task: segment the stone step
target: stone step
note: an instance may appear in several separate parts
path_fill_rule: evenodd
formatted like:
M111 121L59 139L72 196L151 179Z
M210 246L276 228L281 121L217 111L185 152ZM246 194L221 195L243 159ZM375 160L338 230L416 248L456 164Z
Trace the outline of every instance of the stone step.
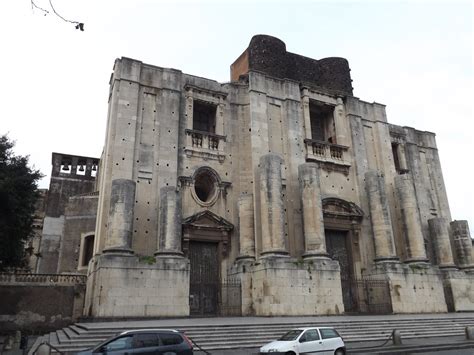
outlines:
M326 325L335 327L347 342L385 341L389 336L394 328L400 330L403 338L436 337L446 337L464 335L464 329L466 325L474 326L474 317L441 317L439 318L401 319L345 320L317 321L308 319L297 322L293 321L270 324L217 324L201 325L165 326L159 321L99 323L77 323L65 328L48 334L47 338L51 344L61 351L70 352L91 348L102 341L126 329L144 329L148 328L177 329L184 331L187 335L203 348L210 350L241 348L256 348L282 335L285 331L296 327Z
M233 338L232 340L226 339L216 339L218 340L205 339L199 340L195 338L191 338L198 344L205 349L220 349L236 347L243 347L247 348L252 347L260 347L265 343L274 340L276 337L265 335L255 335L250 339L246 338L242 339ZM464 329L458 329L456 330L444 330L440 332L436 330L416 331L402 331L402 338L413 338L441 336L447 336L464 335ZM79 340L72 342L66 342L58 345L59 349L66 351L65 349L74 350L89 348L94 346L104 339L96 339L92 340ZM349 342L374 341L378 340L382 341L386 340L391 333L386 334L366 334L362 336L359 334L354 334L344 335L344 341Z

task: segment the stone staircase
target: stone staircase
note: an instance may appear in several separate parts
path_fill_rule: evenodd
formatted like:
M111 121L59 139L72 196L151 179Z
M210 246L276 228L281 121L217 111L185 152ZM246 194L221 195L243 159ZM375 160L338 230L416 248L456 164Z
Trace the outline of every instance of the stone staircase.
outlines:
M90 348L102 341L124 330L153 328L174 329L184 331L189 338L206 350L246 348L257 348L268 342L277 338L291 328L309 326L331 326L337 329L346 343L380 341L381 343L389 337L393 329L400 330L404 339L426 337L445 337L448 342L451 336L464 336L466 326L474 326L474 315L469 314L465 316L458 315L454 316L433 317L413 318L374 317L370 319L360 319L356 317L338 320L336 316L328 320L320 320L314 317L306 319L301 317L296 321L280 318L276 321L270 317L265 325L265 318L260 318L258 323L251 321L246 322L246 318L240 318L233 324L228 318L226 322L220 322L220 318L215 318L212 324L193 324L185 319L175 321L173 326L169 326L158 320L152 321L140 321L101 323L77 323L65 328L47 334L37 339L37 343L47 341L55 348L62 352L74 352Z

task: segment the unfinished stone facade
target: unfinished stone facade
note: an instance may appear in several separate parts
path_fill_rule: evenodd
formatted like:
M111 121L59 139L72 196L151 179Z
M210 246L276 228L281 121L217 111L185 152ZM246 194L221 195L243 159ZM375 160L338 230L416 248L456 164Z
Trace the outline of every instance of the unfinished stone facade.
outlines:
M472 243L466 221L452 223L434 133L388 124L384 104L365 102L353 96L349 65L344 58L312 59L288 52L284 43L274 37L259 35L252 38L249 46L231 66L231 82L225 84L127 58L117 59L111 76L106 138L97 184L98 196L93 257L88 266L88 282L84 315L92 317L143 317L229 314L231 299L239 299L236 314L259 316L333 314L348 312L437 312L474 310ZM64 240L79 240L73 222L67 227L68 217L95 215L95 205L85 197L72 197L63 215L55 214L55 223L64 227ZM59 272L83 267L62 260ZM74 244L63 242L62 255ZM233 293L229 285L238 285L238 297Z
M59 153L52 153L52 170L49 190L44 195L45 212L39 244L36 255L37 259L34 270L38 273L86 273L88 262L92 258L97 210L98 193L96 189L96 176L98 169L99 159L95 158L71 155Z

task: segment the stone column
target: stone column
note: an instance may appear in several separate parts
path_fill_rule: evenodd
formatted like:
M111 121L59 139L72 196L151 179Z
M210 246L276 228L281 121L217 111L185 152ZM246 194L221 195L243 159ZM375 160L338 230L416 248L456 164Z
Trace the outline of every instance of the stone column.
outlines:
M474 262L472 252L472 240L470 234L468 223L466 220L455 220L450 223L454 247L458 266L462 269L474 269Z
M246 195L241 195L238 201L239 224L240 236L240 254L238 259L255 259L255 246L254 223L254 215L253 194L244 194Z
M132 242L132 236L134 212L136 183L132 180L126 179L116 179L112 181L110 197L110 205L105 244L104 253L116 252L121 253L133 253L131 248Z
M283 162L282 158L275 154L268 154L260 157L260 182L259 180L260 194L261 224L262 238L262 255L267 255L271 256L280 255L287 255L284 226L284 205L282 195L282 183L281 166Z
M447 218L433 218L428 220L428 222L430 233L433 243L435 254L436 264L443 268L455 267L450 241L449 234L449 224Z
M159 220L157 250L154 255L163 256L168 255L179 256L183 255L181 245L181 230L182 226L181 221L181 200L175 186L165 186L160 189L160 197Z
M413 181L411 173L395 176L395 186L398 199L406 246L407 258L406 262L427 262L426 250L425 249L421 223Z
M312 139L311 119L310 118L310 108L309 103L308 90L304 88L303 93L302 101L303 103L303 111L305 130L305 138L308 139Z
M395 249L393 231L391 220L389 207L385 190L385 182L383 174L373 170L366 173L365 176L365 182L369 200L370 214L372 226L375 250L375 262L381 261L398 260Z
M334 121L336 133L336 142L338 145L349 146L346 117L345 112L344 104L342 98L338 97L337 100L337 104L334 110Z
M305 251L304 258L324 257L328 257L326 249L322 203L318 167L316 163L303 163L298 168L303 218L303 225L305 244Z

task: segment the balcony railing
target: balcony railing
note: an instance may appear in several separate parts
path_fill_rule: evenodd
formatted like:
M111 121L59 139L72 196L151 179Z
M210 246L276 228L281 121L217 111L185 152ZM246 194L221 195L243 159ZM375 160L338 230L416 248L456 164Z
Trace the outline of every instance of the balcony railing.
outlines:
M305 139L306 151L307 153L306 158L309 160L314 160L338 165L351 166L348 153L348 147L321 141L313 140L309 139Z
M219 135L209 132L201 131L197 130L185 129L186 137L186 154L190 155L194 155L201 156L208 159L216 159L221 160L225 158L224 152L224 148L226 136Z

